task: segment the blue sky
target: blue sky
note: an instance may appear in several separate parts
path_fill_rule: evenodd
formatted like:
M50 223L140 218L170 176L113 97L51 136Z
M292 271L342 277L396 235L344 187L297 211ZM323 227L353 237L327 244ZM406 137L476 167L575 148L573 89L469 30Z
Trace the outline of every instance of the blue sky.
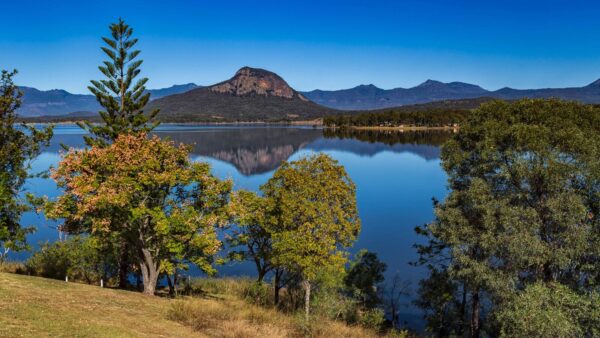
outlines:
M107 25L122 16L134 28L144 60L143 75L150 77L149 88L157 88L183 83L211 84L229 78L239 67L247 65L276 71L298 90L337 89L372 83L383 88L410 87L429 79L471 82L492 90L507 86L518 88L581 86L600 78L600 2L575 0L567 1L484 1L380 1L376 0L302 1L193 1L189 0L139 1L58 1L2 0L0 8L3 13L0 22L0 69L19 69L18 83L43 89L61 88L77 93L85 93L89 79L101 78L96 66L103 60L100 37L108 34Z

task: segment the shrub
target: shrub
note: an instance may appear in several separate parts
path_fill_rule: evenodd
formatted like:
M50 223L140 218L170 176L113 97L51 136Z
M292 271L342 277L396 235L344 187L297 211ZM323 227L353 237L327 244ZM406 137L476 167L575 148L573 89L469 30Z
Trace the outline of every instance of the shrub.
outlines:
M1 262L0 260L0 272L11 273L21 274L25 274L27 273L27 269L25 265L23 263L19 262L13 262L7 261Z
M379 331L383 328L383 325L385 321L385 314L383 310L378 308L374 308L365 311L361 313L359 321L360 325L366 328L374 330Z
M253 304L261 306L265 306L272 305L273 303L272 297L271 297L273 293L271 288L267 285L259 282L255 282L248 286L245 293L245 300Z
M114 270L117 265L113 255L103 250L94 238L74 236L64 241L43 244L38 252L34 253L26 263L27 271L31 274L48 278L63 279L67 276L72 280L85 282L89 284L97 284L101 278L108 280L110 277L115 275Z
M332 320L337 320L344 321L348 323L356 323L358 318L358 301L346 296L337 290L333 289L319 289L314 295L312 312L315 316L325 318Z

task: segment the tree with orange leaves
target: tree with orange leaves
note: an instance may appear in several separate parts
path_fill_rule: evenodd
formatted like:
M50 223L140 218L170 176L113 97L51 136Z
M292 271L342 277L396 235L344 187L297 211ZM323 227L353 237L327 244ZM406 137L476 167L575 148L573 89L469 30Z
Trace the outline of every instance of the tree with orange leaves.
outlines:
M193 263L209 274L215 271L212 264L222 244L217 236L217 228L227 223L227 204L232 186L232 181L222 181L211 175L209 164L191 162L189 158L189 147L168 141L163 141L156 136L148 138L146 134L121 135L111 144L105 147L95 146L89 149L69 151L51 175L65 193L56 200L46 203L46 215L55 219L64 219L63 230L72 233L87 233L107 238L112 234L118 234L136 254L135 259L142 275L145 294L153 296L160 273L173 271L176 265Z

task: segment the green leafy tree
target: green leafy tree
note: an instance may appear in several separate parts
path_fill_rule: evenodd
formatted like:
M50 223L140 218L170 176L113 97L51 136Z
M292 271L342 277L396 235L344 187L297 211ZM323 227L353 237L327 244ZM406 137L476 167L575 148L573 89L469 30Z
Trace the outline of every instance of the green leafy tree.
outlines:
M274 254L273 260L275 264L301 276L305 295L305 312L307 319L310 311L310 301L311 283L324 267L343 271L347 258L346 248L352 245L360 230L360 222L356 205L355 186L342 166L324 153L290 162L284 162L269 181L261 187L267 202L267 222L271 235Z
M150 100L150 94L145 88L148 78L136 79L140 73L143 60L136 60L141 51L133 49L139 40L133 37L133 29L120 18L119 22L109 25L111 36L102 38L106 45L101 48L108 58L98 69L106 78L102 80L91 81L92 85L88 87L104 110L99 112L103 123L97 124L88 121L78 124L91 134L84 136L88 145L105 145L114 141L120 134L135 132L149 132L159 124L154 119L160 110L156 109L146 114L143 109Z
M524 290L516 295L514 299L497 313L497 320L500 326L500 336L505 337L596 337L600 335L600 295L596 293L585 295L580 295L564 285L556 283L536 283L530 285Z
M27 249L26 235L35 229L21 226L20 221L21 215L30 209L30 205L23 200L21 195L24 183L29 176L30 162L38 156L42 147L48 144L52 136L52 126L40 130L25 124L19 124L16 120L16 113L22 102L22 94L11 78L18 72L14 71L10 72L2 70L0 80L0 251L0 263L11 250L17 251Z
M370 309L380 305L382 301L379 292L378 287L384 280L384 274L388 266L379 260L376 253L370 252L366 250L361 250L357 254L348 271L344 279L345 285L353 296L358 298L363 306Z
M514 102L495 101L483 105L470 116L460 132L444 145L442 152L443 166L449 176L451 192L444 202L435 206L436 221L418 230L430 238L429 245L419 246L419 252L427 263L445 261L441 266L447 271L450 279L465 290L470 316L470 336L481 336L483 304L489 304L491 314L510 305L516 293L533 283L559 283L579 294L585 294L598 288L599 277L600 191L600 114L596 107L557 100L533 100L525 99ZM490 331L498 323L489 323Z
M272 262L273 254L271 235L266 226L266 203L265 199L252 192L242 190L233 194L231 201L231 210L234 226L228 238L228 244L233 250L229 253L229 257L234 260L246 260L251 261L255 264L257 272L257 283L262 282L267 274L277 267Z
M95 146L90 149L68 151L52 176L65 193L56 200L46 205L46 215L56 219L64 219L67 232L99 233L102 239L115 234L131 248L135 255L135 260L143 279L145 294L153 296L160 273L173 272L174 266L190 262L209 274L215 272L212 265L221 245L216 230L228 221L227 204L232 185L230 181L221 181L210 174L209 164L192 162L189 158L189 148L183 145L175 146L173 142L163 141L156 136L148 139L145 134L135 135L131 134L118 137L115 142L106 147Z

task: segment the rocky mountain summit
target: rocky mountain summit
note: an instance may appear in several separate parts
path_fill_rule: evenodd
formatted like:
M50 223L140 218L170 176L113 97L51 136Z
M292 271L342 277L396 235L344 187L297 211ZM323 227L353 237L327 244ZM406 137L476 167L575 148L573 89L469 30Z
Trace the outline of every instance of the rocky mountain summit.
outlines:
M263 69L247 67L243 67L229 80L219 83L210 87L210 90L216 93L227 94L238 96L252 96L256 95L280 97L290 99L298 98L307 102L307 99L289 86L287 82L278 75L272 72Z
M336 112L336 110L319 105L309 100L290 86L285 80L275 73L263 69L247 67L242 67L228 80L206 87L194 89L180 94L167 96L151 102L149 108L159 108L161 112L158 118L173 122L191 122L196 121L219 122L233 122L262 121L266 122L308 120L316 119Z

